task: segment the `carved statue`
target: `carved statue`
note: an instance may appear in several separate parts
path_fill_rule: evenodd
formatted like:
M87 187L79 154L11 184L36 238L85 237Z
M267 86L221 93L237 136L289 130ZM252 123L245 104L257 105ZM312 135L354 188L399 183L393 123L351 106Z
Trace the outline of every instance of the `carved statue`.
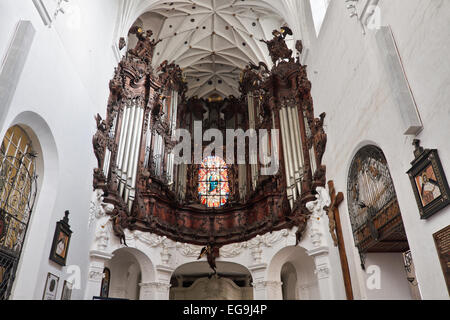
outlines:
M313 136L315 150L317 154L317 158L318 164L322 164L323 154L324 156L327 140L327 135L324 130L323 126L324 124L324 120L326 116L326 113L321 113L320 118L314 119L312 131L313 131L314 137Z
M138 42L135 48L128 51L129 54L143 61L148 65L152 64L155 47L163 40L161 39L157 41L151 39L153 33L151 30L147 30L145 33L141 28L135 27L130 30L130 34L134 34L138 37Z
M274 37L273 39L268 41L264 40L260 40L268 45L269 53L271 56L274 66L279 59L290 59L293 52L288 47L285 41L286 37L293 34L291 29L287 27L281 27L281 31L275 30L272 33Z
M200 254L197 260L198 260L202 259L205 255L207 256L207 260L209 265L214 272L214 274L218 274L217 273L216 259L220 257L220 250L219 248L214 246L209 245L202 249Z
M329 193L331 200L331 204L327 207L325 207L329 220L329 231L333 240L335 248L336 247L338 246L338 240L336 232L336 228L335 211L340 204L343 200L343 197L344 198L342 193L340 193L336 195L336 191L334 185L334 183L330 181L328 184L329 186Z
M104 191L99 189L95 190L92 196L90 208L90 212L88 226L89 228L95 219L100 219L107 216L110 213L114 210L114 205L110 204L104 202Z
M166 59L158 68L156 71L159 73L159 80L162 86L166 90L176 90L183 98L187 90L187 86L184 80L183 72L179 65L172 63L169 64Z
M295 46L299 54L302 54L303 52L303 42L300 40L299 39L296 43L296 46Z
M126 45L126 41L124 37L121 37L119 40L119 46L118 44L119 50L122 50Z
M98 113L95 119L97 123L97 131L92 140L95 155L97 159L98 165L98 169L103 169L103 165L106 149L108 142L107 132L108 128L106 123Z
M101 251L102 251L106 250L109 244L110 236L109 224L110 218L111 217L107 216L100 219L97 224L95 235L95 242L97 245L97 249Z
M306 215L302 215L296 218L296 224L298 228L298 229L295 235L296 237L296 242L295 246L298 246L302 240L307 227L307 222L309 217Z

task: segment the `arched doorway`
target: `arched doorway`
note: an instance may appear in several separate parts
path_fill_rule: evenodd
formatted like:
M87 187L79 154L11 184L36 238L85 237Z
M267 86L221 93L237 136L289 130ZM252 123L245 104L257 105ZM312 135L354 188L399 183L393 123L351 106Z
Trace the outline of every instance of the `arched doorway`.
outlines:
M351 164L348 180L348 202L349 216L353 232L354 240L360 254L362 268L367 271L367 295L369 299L415 299L419 297L417 280L411 273L414 268L409 250L409 245L394 185L384 153L381 149L373 145L367 145L358 151Z
M283 300L298 300L299 297L297 275L295 267L289 262L284 264L282 268L281 273L282 290Z
M170 300L253 300L253 289L251 285L252 279L250 272L244 267L238 264L225 262L217 262L217 274L213 275L209 266L206 262L195 262L180 266L174 273L171 280Z
M320 295L317 277L315 273L315 266L313 258L309 256L304 248L291 246L280 250L271 260L268 270L268 281L276 282L280 282L279 290L273 292L273 296L268 298L278 300L312 300L319 299Z
M14 282L25 239L37 192L36 188L36 159L37 155L34 150L31 140L27 133L19 126L13 126L6 133L1 145L0 154L0 300L8 299L12 289Z
M148 283L154 280L154 273L153 266L149 258L139 250L130 248L123 248L114 252L114 256L105 266L110 273L109 291L108 298L132 300L140 300L141 293L140 292L142 283Z

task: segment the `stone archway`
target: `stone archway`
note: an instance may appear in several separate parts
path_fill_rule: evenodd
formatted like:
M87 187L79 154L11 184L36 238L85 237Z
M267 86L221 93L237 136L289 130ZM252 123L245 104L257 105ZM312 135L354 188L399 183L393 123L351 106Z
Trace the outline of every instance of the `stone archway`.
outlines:
M150 259L141 251L133 248L122 248L115 251L112 258L104 265L109 268L111 272L110 298L115 298L131 300L139 300L143 298L144 292L144 284L148 284L153 282L155 277L155 273L153 265Z
M291 246L282 249L272 258L267 271L267 281L272 284L271 289L268 293L268 298L278 300L302 300L319 299L320 295L317 277L315 273L315 263L313 258L309 256L307 252L304 248ZM288 282L283 284L283 280Z

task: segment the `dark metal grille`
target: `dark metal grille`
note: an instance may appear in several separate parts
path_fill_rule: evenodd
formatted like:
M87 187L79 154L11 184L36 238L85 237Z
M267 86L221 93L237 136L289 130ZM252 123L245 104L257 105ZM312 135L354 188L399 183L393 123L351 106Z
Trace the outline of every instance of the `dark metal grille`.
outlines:
M348 202L349 212L355 243L359 250L363 254L369 252L405 252L409 247L394 186L385 157L381 150L374 146L366 146L358 152L353 161L350 170L348 182Z
M396 195L393 183L386 160L381 150L374 146L367 146L360 150L355 157L352 163L349 175L348 183L349 211L353 231L356 231L365 225L368 219L372 218L394 199Z
M21 252L36 195L35 155L31 147L31 143L25 132L20 127L13 127L7 132L2 144L0 152L0 300L8 299L10 294Z

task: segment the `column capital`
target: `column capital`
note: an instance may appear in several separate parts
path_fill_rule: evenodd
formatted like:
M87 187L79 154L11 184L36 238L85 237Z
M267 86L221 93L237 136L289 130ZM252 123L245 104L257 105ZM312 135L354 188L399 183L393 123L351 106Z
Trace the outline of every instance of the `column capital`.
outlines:
M329 247L327 246L321 246L321 247L310 249L312 250L307 251L308 256L315 257L326 255L330 254L329 253Z
M161 291L169 290L171 288L171 284L170 283L158 282L151 282L147 283L139 283L139 287L141 288L148 289L155 289Z
M283 283L278 281L255 281L257 282L253 282L252 284L255 290L263 290L267 288L272 288L276 289L277 288L281 288Z
M157 271L162 273L171 274L176 270L174 268L163 265L157 265L156 268Z
M113 254L107 252L96 250L91 250L90 253L90 258L94 260L111 260L113 256Z
M255 273L263 271L267 269L268 265L264 263L260 264L258 264L250 266L247 268L253 273Z

